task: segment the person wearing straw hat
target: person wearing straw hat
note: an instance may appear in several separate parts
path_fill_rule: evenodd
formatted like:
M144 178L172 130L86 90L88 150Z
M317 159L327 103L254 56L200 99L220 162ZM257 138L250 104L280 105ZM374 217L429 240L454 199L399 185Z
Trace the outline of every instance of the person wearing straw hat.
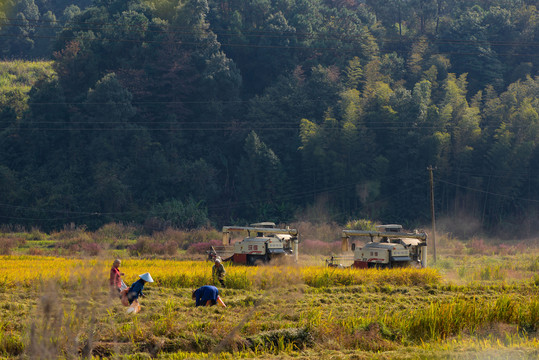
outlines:
M138 276L140 279L133 283L129 288L126 293L126 299L130 306L131 305L127 311L129 313L133 312L137 313L141 309L137 299L141 296L143 297L145 296L142 291L146 283L150 283L154 281L149 273L145 273Z
M217 284L218 281L221 285L221 286L225 287L225 283L224 280L226 273L224 266L223 266L221 258L217 256L214 260L214 264L212 268L212 275L214 284Z

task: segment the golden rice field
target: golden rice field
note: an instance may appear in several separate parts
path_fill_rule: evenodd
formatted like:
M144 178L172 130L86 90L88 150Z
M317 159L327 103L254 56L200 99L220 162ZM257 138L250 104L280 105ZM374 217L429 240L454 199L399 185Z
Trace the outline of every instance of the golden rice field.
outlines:
M475 257L475 261L443 258L436 267L425 269L357 270L328 268L317 264L318 258L302 262L310 265L245 267L227 264L226 288L219 291L228 307L196 308L190 297L193 288L211 282L211 262L125 258L121 266L126 282L132 283L140 273L150 272L155 281L145 287L139 315L128 315L118 299L109 295L108 278L112 258L70 258L22 255L0 256L0 359L72 359L76 358L145 359L233 359L240 358L263 359L539 359L539 278L534 270L539 258L533 252L516 265L515 258ZM466 281L452 281L447 275L456 276L462 272L470 272ZM517 271L522 275L510 280L509 275Z
M228 265L226 282L227 288L238 289L263 289L272 288L286 284L305 284L312 287L343 286L374 284L383 284L399 286L436 285L442 280L440 274L435 269L416 269L410 268L393 271L338 269L319 266L271 266L251 267ZM0 287L9 288L16 286L28 286L52 279L64 285L81 283L84 278L92 277L108 281L111 260L88 260L33 256L0 256ZM152 259L129 259L122 262L122 271L126 273L125 282L130 283L136 280L139 273L150 272L156 285L171 288L190 288L212 283L211 271L207 271L210 263L201 261L183 261Z

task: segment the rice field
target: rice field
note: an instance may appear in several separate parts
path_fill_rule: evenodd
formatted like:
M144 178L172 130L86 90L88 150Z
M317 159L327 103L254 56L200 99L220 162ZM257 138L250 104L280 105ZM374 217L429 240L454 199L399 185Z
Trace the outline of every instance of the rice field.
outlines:
M350 269L338 269L319 266L271 266L249 267L230 264L227 268L226 287L232 289L255 290L279 287L285 284L304 284L310 287L319 288L323 287L380 284L400 286L433 285L440 283L441 277L435 269L402 269L398 271L380 271L372 269L361 271ZM28 256L0 256L0 288L29 287L51 279L64 287L79 284L88 277L93 277L107 281L111 262L106 260L91 259L87 260L56 257ZM150 272L155 280L155 285L167 288L193 288L211 283L211 271L208 271L209 262L199 261L183 261L156 259L129 259L122 262L122 271L126 273L125 281L129 283L136 280L138 273Z
M326 268L318 257L301 258L299 265L250 267L227 265L226 288L220 290L227 307L196 308L190 297L191 291L198 286L211 283L211 263L203 261L123 258L121 269L128 284L137 279L138 274L150 272L155 281L145 287L146 297L141 299L142 311L136 315L128 315L118 299L109 295L108 274L113 258L69 258L53 256L0 255L0 357L43 359L59 358L164 359L234 359L238 358L285 359L537 359L539 355L537 332L539 324L539 279L537 275L537 253L529 252L526 257L474 257L474 264L469 259L441 257L434 268L422 269L360 270Z

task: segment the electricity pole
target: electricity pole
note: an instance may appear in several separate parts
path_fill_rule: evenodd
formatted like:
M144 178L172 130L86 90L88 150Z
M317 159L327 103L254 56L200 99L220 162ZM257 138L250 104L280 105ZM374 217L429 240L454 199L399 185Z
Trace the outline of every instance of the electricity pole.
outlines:
M434 198L433 172L434 168L430 166L426 169L429 171L430 177L430 184L431 204L431 208L432 230L432 235L433 255L433 263L436 264L436 234L435 219Z

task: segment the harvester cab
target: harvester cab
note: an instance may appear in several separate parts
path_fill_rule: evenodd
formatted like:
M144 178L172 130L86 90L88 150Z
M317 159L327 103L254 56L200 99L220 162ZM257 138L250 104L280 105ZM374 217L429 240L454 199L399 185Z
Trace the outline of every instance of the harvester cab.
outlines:
M410 233L402 231L402 225L391 224L389 225L380 225L376 227L376 231L348 230L343 230L342 235L342 247L343 251L347 251L350 247L354 254L352 267L359 268L369 268L373 267L386 268L409 266L427 267L427 237L426 233L414 232ZM349 239L354 236L365 237L370 237L370 242L361 247L355 246L355 244L349 245Z
M223 246L228 248L231 244L231 237L233 232L247 232L247 237L233 245L233 255L223 260L241 264L256 265L260 263L266 263L274 259L285 256L294 256L294 259L297 263L298 251L298 230L287 228L283 229L277 228L274 222L262 222L252 224L248 227L226 226L222 227L223 237Z

